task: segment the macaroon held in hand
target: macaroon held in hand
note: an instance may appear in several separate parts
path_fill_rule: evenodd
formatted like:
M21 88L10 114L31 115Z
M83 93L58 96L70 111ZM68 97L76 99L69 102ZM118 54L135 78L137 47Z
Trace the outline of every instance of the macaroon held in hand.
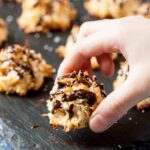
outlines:
M135 17L127 17L119 19L109 20L95 21L87 22L82 25L78 36L77 41L72 50L64 60L60 66L58 72L58 77L70 72L81 69L86 70L90 73L92 72L90 61L90 57L96 56L97 60L101 65L101 71L103 75L107 76L111 76L113 73L115 68L110 54L114 52L122 54L126 59L130 67L129 75L126 81L118 88L107 96L101 104L97 108L93 113L90 120L89 124L92 131L97 132L101 132L109 128L127 112L131 108L138 102L142 99L149 97L150 95L149 89L150 89L150 52L150 20L142 17L137 16Z

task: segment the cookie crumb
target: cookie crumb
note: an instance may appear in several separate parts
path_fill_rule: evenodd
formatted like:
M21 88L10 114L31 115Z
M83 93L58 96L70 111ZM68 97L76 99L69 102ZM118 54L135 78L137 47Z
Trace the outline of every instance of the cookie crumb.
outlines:
M56 69L54 67L52 70L53 73L56 73Z
M50 32L48 32L46 36L48 37L46 38L52 38L53 36L54 35Z
M122 146L120 145L117 146L119 147L117 148L122 149Z
M129 121L133 120L132 119L132 117L129 117Z
M62 39L58 36L57 36L55 37L54 38L54 43L59 43L61 40Z
M14 19L13 16L9 15L6 17L6 22L9 23L11 23L13 20Z
M140 112L145 113L145 110L144 109Z
M35 33L34 36L34 37L38 39L39 37L40 39L40 34L39 33Z

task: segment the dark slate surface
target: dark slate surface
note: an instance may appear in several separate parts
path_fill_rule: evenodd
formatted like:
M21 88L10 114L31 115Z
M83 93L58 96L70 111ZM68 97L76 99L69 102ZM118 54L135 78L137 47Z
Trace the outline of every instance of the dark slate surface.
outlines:
M64 133L62 129L60 128L56 130L49 127L48 123L48 119L41 117L41 114L47 112L46 106L36 107L39 100L44 99L48 99L49 95L49 91L53 85L55 74L54 74L52 79L46 81L44 87L40 90L36 92L30 92L26 97L20 97L16 95L7 96L3 94L0 94L0 134L11 144L14 149L19 150L61 150L71 149L80 150L88 149L90 150L99 149L104 150L125 149L150 150L150 111L148 110L138 111L134 108L127 113L122 119L111 128L105 132L100 134L95 134L91 132L88 128L77 131L73 131L70 133ZM28 35L19 30L16 23L16 19L20 13L20 6L15 4L10 3L8 4L0 4L0 16L4 18L7 21L9 29L9 43L15 43L24 44L26 40L30 42L30 47L41 53L48 63L52 64L55 69L57 69L61 61L55 54L53 50L61 43L64 43L69 32L67 33L54 32L51 38L51 34L45 35L34 34L32 35ZM107 93L112 92L112 82L116 75L109 79L103 78L97 70L96 74L99 80L100 81L104 82L106 89ZM83 9L81 3L74 0L75 5L79 9L77 22L82 22L89 19L89 18ZM39 124L43 126L41 128L31 129L32 124ZM60 38L60 43L54 43L55 37L56 39ZM117 69L120 58L116 63Z
M0 149L3 150L12 150L12 148L7 142L6 144L6 140L0 135Z

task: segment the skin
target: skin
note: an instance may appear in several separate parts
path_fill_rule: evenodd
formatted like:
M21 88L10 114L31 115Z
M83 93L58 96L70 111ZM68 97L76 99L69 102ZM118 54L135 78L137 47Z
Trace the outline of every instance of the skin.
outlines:
M114 64L110 56L113 52L120 53L124 56L130 66L130 70L128 78L122 85L107 96L101 103L93 113L90 119L89 126L93 132L100 132L104 131L110 127L120 119L125 113L142 99L150 97L150 91L149 93L150 85L150 20L142 17L137 16L135 17L129 17L118 19L87 22L82 25L76 43L71 51L60 65L57 76L61 76L74 70L85 70L92 74L92 71L90 61L90 57L96 56L97 60L101 65L101 73L106 76L111 76L115 69Z

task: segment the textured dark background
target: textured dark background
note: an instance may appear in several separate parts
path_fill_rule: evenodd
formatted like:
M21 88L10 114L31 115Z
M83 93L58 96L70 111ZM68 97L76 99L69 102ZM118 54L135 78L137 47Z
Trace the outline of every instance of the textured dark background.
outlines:
M48 123L48 119L41 117L41 114L47 112L46 106L44 105L39 108L35 107L39 100L43 99L47 100L49 96L49 92L52 87L56 72L53 76L53 79L46 81L43 88L36 92L30 92L26 97L21 97L14 95L7 96L3 94L0 94L0 134L11 144L14 149L21 150L26 150L30 149L35 150L61 150L72 149L79 150L90 149L88 150L100 149L104 150L125 149L150 150L150 111L148 110L137 111L135 108L131 109L121 120L108 130L106 132L99 134L95 134L91 132L88 128L76 131L72 131L71 133L64 133L62 129L60 128L56 130L49 127ZM20 31L16 23L16 19L20 14L21 10L19 5L11 3L4 4L0 3L0 16L6 20L9 28L9 39L7 44L11 43L11 44L15 43L24 44L26 40L30 42L30 47L41 53L48 63L53 64L54 70L57 69L61 61L54 52L54 49L60 44L65 43L66 38L69 32L69 30L67 33L55 32L44 35L34 34L28 35ZM93 19L89 17L83 8L82 1L72 0L78 10L78 17L76 21L78 23ZM104 82L107 93L112 92L112 80L116 77L116 73L112 78L103 78L99 71L95 72L99 81ZM32 124L39 124L43 126L43 127L35 129L31 129ZM119 61L123 58L119 58L116 62L116 70L117 72ZM57 40L59 41L57 44Z

